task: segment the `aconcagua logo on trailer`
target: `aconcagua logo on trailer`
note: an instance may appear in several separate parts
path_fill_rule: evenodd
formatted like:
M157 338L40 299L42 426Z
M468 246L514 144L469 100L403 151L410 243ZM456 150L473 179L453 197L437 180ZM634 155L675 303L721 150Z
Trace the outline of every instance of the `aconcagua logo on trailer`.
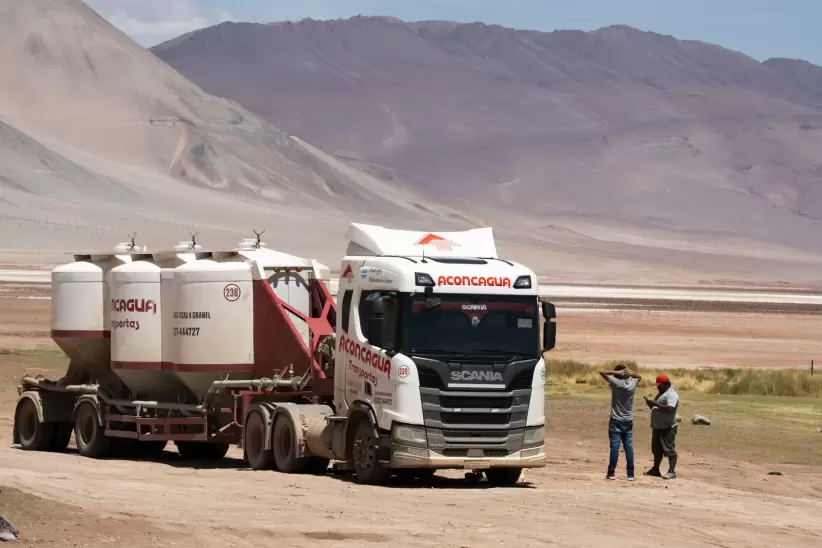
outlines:
M344 279L349 280L349 281L353 279L353 271L351 265L349 265L351 264L347 265L341 277Z
M437 282L437 286L452 286L503 287L511 288L511 279L507 277L464 276L439 276Z
M457 243L432 233L428 233L417 241L415 245L420 245L424 246L431 245L435 246L439 251L451 251L453 247L458 247L461 245Z
M156 315L156 304L154 300L140 299L112 299L112 310L118 312L151 312Z

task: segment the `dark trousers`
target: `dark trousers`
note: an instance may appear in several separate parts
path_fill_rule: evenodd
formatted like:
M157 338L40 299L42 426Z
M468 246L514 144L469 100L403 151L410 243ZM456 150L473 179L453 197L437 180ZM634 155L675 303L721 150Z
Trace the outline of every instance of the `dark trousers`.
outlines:
M634 477L633 425L633 421L618 421L611 419L609 423L610 456L607 474L611 475L614 474L617 466L620 444L621 443L624 448L627 465L627 476Z

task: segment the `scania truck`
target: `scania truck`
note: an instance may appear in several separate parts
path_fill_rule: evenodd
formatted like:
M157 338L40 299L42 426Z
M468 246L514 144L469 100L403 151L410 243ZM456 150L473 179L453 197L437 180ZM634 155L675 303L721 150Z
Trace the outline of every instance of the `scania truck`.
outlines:
M348 247L338 282L334 398L336 415L351 416L354 411L367 418L353 435L353 464L358 477L376 482L395 472L424 475L443 468L482 470L490 482L504 484L517 482L523 468L544 466L544 406L545 366L542 353L555 347L556 334L554 305L540 302L536 275L525 266L498 257L491 228L446 233L404 231L352 223L347 235Z
M498 257L491 228L452 232L407 231L354 223L348 227L348 248L341 264L335 303L328 285L330 273L321 263L268 249L259 240L243 240L236 249L209 251L194 243L155 253L130 244L105 253L74 253L74 260L52 272L52 337L71 360L66 376L56 381L25 376L20 385L12 438L25 450L64 451L73 433L79 454L91 458L160 455L171 440L184 459L220 458L236 443L252 469L276 469L284 473L323 472L330 466L355 473L359 482L380 484L393 475L429 476L439 469L462 469L482 473L494 484L517 483L524 468L545 466L544 352L555 347L555 306L539 300L536 274L521 264Z

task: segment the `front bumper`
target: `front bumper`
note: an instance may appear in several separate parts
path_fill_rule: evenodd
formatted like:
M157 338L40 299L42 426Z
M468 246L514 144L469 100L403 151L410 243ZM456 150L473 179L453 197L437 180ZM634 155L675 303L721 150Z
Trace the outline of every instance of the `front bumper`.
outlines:
M505 456L472 458L468 457L451 457L440 454L428 449L395 444L391 447L390 468L426 468L449 469L476 469L499 468L533 468L544 467L546 463L545 444L517 451Z

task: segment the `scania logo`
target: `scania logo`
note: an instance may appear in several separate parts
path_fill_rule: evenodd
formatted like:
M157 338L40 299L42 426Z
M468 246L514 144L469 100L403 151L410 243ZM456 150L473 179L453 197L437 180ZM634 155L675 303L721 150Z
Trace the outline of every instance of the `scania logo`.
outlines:
M500 372L488 371L451 371L451 381L472 381L495 382L503 382L503 377Z

